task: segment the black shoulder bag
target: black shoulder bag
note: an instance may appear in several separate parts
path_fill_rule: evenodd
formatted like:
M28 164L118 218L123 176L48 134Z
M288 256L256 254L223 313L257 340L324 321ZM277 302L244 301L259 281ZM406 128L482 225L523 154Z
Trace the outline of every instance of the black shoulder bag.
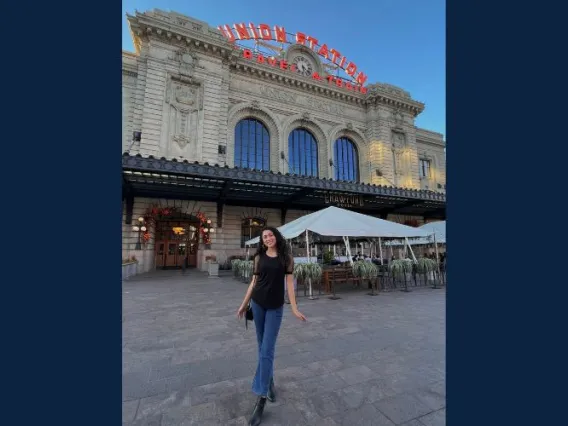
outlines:
M253 321L253 313L250 301L249 300L245 314L245 328L248 329L248 321Z

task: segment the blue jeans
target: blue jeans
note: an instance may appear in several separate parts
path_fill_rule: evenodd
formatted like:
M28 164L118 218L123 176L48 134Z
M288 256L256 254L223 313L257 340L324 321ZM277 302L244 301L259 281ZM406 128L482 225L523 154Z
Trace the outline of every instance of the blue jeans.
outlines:
M259 350L258 363L256 373L252 385L252 391L256 394L260 396L266 397L267 395L270 383L273 377L275 348L277 338L282 321L283 315L283 307L276 309L265 309L251 300L251 304L254 320Z

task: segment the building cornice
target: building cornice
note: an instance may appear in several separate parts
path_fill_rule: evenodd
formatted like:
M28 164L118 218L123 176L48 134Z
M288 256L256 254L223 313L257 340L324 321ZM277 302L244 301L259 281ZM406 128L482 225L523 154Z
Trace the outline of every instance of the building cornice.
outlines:
M444 147L447 145L443 139L443 134L419 128L416 128L416 139L418 143L425 143L439 147Z
M212 32L210 28L207 34L203 32L203 28L197 30L190 26L183 26L175 21L167 22L143 13L136 12L135 16L127 14L127 18L137 53L141 52L141 45L143 40L148 40L152 37L171 43L175 43L199 50L216 54L223 58L229 58L235 54L234 50L222 36L220 33Z
M332 84L328 84L325 80L321 82L294 74L289 71L267 65L259 64L242 58L240 50L236 49L217 29L212 28L206 23L200 21L196 23L191 18L178 14L156 10L148 13L137 12L133 15L126 14L135 47L138 54L141 50L143 41L153 38L172 44L186 47L205 54L219 57L225 61L234 71L278 82L294 88L301 88L317 94L357 105L384 105L410 113L415 117L424 110L424 104L411 99L408 93L391 85L379 83L369 85L367 94L334 89Z
M232 66L234 71L242 74L252 76L268 81L277 82L293 89L300 89L322 96L326 96L330 98L359 105L364 105L365 99L364 95L355 92L335 90L324 82L318 82L310 78L297 77L289 71L280 70L279 68L254 63L254 66L250 61L238 59Z
M391 85L379 83L368 85L368 90L365 101L368 106L386 105L395 109L405 111L411 114L415 117L421 113L425 109L425 104L411 99L409 93L403 90Z

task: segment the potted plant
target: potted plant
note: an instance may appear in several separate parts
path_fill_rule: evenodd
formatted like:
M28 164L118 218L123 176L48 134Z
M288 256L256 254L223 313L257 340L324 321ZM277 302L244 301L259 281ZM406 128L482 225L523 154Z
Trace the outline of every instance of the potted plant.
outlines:
M427 282L430 281L435 283L435 277L434 272L437 266L435 260L423 257L417 260L416 267L417 273L424 275Z
M125 280L137 274L137 269L138 261L134 255L129 257L122 259L122 279Z
M310 299L315 299L313 295L313 289L312 285L317 282L320 282L323 272L322 267L317 263L296 263L294 266L294 271L293 275L296 281L304 283L304 292L306 296L307 288L306 284L310 285Z
M241 262L240 272L243 283L249 281L252 274L253 268L253 261L251 260L245 260Z
M333 251L329 250L328 250L323 253L323 264L327 265L331 264L334 259L334 256Z
M409 292L408 288L407 283L411 278L413 267L413 261L409 259L398 259L391 262L389 266L389 269L393 277L393 280L404 280L404 291Z
M208 268L209 276L218 276L219 274L219 265L217 261L216 255L207 255L205 259L208 264Z
M379 270L377 266L371 262L365 261L358 261L353 263L353 275L369 281L369 284L372 291L368 295L377 295L374 291L374 287L372 281L378 277Z
M234 278L239 278L241 275L242 264L243 260L237 258L231 260L231 270L232 268Z

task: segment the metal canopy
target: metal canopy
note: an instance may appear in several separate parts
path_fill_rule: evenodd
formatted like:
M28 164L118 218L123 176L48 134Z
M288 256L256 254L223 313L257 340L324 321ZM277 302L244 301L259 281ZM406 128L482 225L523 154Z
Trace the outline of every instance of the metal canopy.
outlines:
M123 176L123 192L126 196L173 199L211 201L227 205L253 206L270 208L316 210L333 205L371 214L385 215L391 213L414 215L445 219L445 194L428 191L423 191L315 178L245 169L223 167L216 165L182 162L160 158L133 156L125 153L122 158Z

